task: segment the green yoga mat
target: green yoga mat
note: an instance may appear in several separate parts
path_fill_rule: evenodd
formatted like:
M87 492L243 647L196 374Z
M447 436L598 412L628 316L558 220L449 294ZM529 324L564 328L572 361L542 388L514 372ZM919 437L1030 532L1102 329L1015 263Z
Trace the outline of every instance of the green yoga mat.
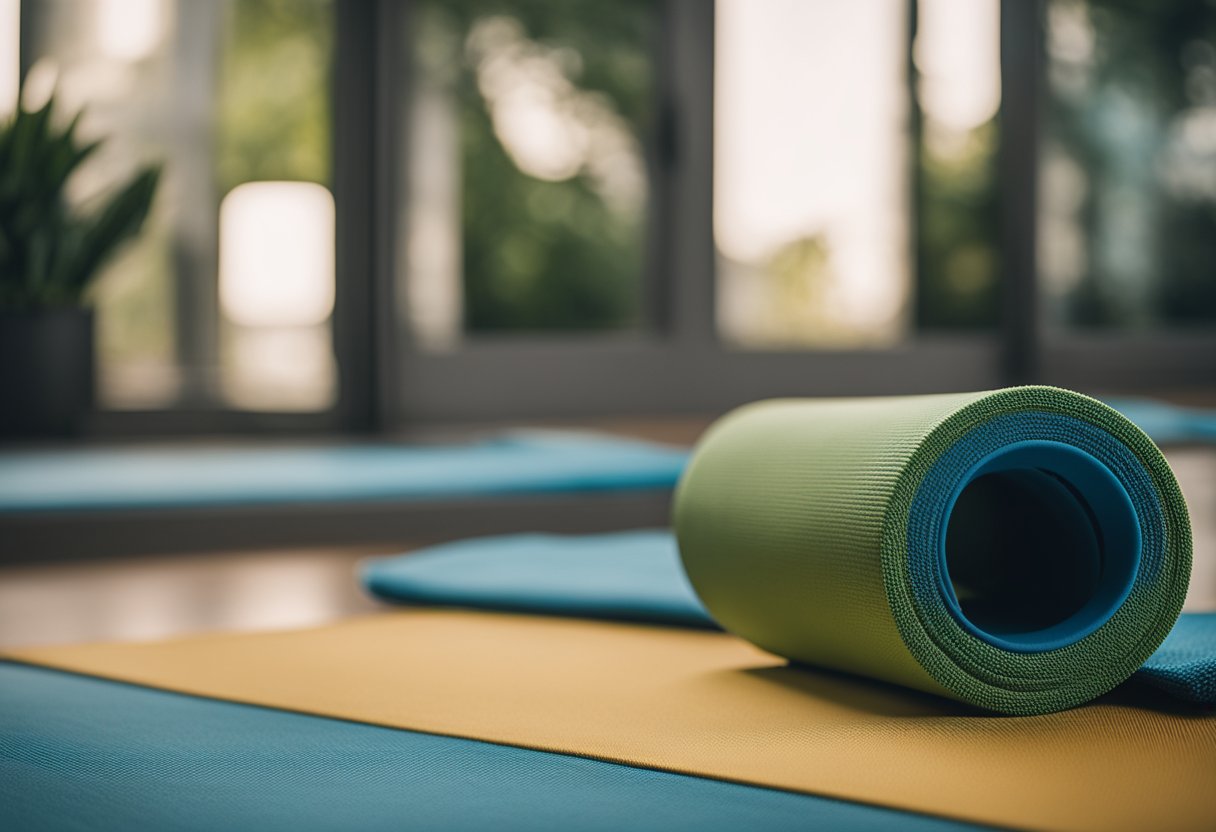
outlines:
M1160 645L1180 613L1189 578L1192 542L1185 504L1165 458L1142 431L1110 407L1077 393L1046 387L1024 387L992 392L893 398L769 401L742 407L716 424L699 444L676 492L675 527L684 567L701 600L721 626L794 662L855 673L951 697L980 707L1012 714L1039 714L1093 700L1129 677Z

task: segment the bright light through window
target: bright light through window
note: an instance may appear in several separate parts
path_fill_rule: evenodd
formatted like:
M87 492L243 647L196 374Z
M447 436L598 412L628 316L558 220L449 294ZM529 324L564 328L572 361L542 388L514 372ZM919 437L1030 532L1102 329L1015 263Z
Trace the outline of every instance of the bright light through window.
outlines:
M15 111L18 97L19 79L20 6L20 0L0 0L0 118L5 118Z
M907 4L901 0L859 0L848 2L718 0L715 54L715 237L719 251L718 328L726 340L740 346L861 346L895 341L905 329L909 277L906 70Z
M224 395L235 406L258 410L315 410L332 404L335 388L335 368L327 323L334 306L334 202L329 190L318 184L306 182L250 182L237 186L224 198L220 208L220 298L224 319L221 378Z
M919 98L926 117L953 131L963 132L977 128L992 118L999 108L1001 93L999 58L999 0L920 0L918 7L918 27L913 56L920 74Z
M334 202L329 190L319 184L304 182L250 182L234 188L222 201L220 212L220 299L225 318L235 323L252 327L308 326L326 321L332 311L334 300Z
M133 62L143 59L154 53L160 42L165 28L164 23L165 12L164 0L98 0L96 7L96 29L99 47L107 57Z

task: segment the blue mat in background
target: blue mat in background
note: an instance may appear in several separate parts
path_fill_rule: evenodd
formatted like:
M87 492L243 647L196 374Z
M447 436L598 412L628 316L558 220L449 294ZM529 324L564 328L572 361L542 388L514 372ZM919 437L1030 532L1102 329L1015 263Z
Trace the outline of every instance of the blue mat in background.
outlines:
M437 545L404 555L370 561L361 570L365 587L375 596L391 602L481 608L519 612L538 612L563 616L663 623L680 626L718 629L716 623L702 605L684 574L673 535L666 531L645 530L582 536L523 534L475 538Z
M0 663L0 828L8 830L257 830L261 832L312 830L624 830L897 830L945 832L978 828L968 824L896 810L513 747L348 722L171 693L21 665Z
M488 537L443 544L413 553L369 562L363 569L364 584L376 597L393 602L469 607L581 617L639 621L703 628L718 627L695 595L683 572L674 536L668 531L655 530L580 536L536 534ZM1216 613L1185 613L1160 648L1133 677L1180 701L1216 707Z
M1148 399L1103 399L1106 403L1121 413L1138 426L1158 444L1203 444L1216 443L1216 411L1208 409L1188 408Z
M355 501L433 499L618 490L671 489L687 460L687 450L652 443L592 434L535 431L464 445L372 445L316 447L87 449L54 452L18 451L0 454L0 512L133 509Z
M392 444L234 448L179 447L0 452L0 513L69 510L107 510L457 498L609 490L667 489L674 486L688 457L687 449L590 433L533 430L477 443L435 446ZM1111 401L1159 443L1216 443L1216 412L1188 409L1147 400Z

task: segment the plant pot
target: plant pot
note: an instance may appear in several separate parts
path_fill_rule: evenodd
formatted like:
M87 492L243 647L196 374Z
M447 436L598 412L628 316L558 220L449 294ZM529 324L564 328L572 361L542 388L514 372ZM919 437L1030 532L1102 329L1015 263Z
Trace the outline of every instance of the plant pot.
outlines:
M0 438L67 436L78 432L93 405L94 391L94 315L92 309L66 307L41 310L0 310Z

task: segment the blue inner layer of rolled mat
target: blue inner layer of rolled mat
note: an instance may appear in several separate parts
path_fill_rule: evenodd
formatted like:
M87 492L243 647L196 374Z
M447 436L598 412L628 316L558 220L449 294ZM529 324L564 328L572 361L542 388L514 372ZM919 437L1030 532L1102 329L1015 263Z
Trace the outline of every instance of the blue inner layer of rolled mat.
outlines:
M21 665L0 663L0 828L28 832L39 830L336 830L626 830L899 830L943 832L978 828L967 824L877 807L501 745L366 725L193 697Z
M0 454L0 512L137 509L232 505L455 498L506 495L657 489L670 488L678 478L688 457L685 450L653 443L588 434L535 431L470 444L434 446L382 444L352 446L227 449L198 448L51 451L23 451Z
M584 536L528 534L481 538L444 544L405 555L372 561L363 568L364 585L375 595L390 602L456 606L581 617L640 621L701 628L718 627L699 601L685 577L674 538L669 531L652 530ZM1184 613L1162 646L1133 677L1180 701L1209 706L1216 706L1216 613Z
M955 618L972 634L1004 650L1027 652L1054 650L1080 640L1103 625L1127 598L1138 579L1151 575L1165 557L1166 540L1160 535L1142 537L1140 519L1149 530L1162 526L1160 502L1148 472L1118 438L1081 420L1055 414L1023 413L995 418L973 430L942 455L926 475L912 504L908 522L908 549L913 593L919 606L931 607L946 599ZM1017 528L1001 527L995 517L1019 509L1023 517L1041 518L1036 524L1016 523ZM952 538L974 537L972 546L958 546L948 554L946 528L937 518L961 520L950 525ZM1010 438L1026 435L1028 423L1036 427L1034 434L1056 440L1009 443ZM959 512L960 496L985 488L968 512ZM1049 528L1051 532L1011 543L1018 535L1035 534L1035 526ZM971 599L956 598L957 587L971 583ZM1128 490L1110 471L1119 470L1133 487ZM1089 600L1075 609L1077 598ZM1028 612L1041 618L1029 621Z

